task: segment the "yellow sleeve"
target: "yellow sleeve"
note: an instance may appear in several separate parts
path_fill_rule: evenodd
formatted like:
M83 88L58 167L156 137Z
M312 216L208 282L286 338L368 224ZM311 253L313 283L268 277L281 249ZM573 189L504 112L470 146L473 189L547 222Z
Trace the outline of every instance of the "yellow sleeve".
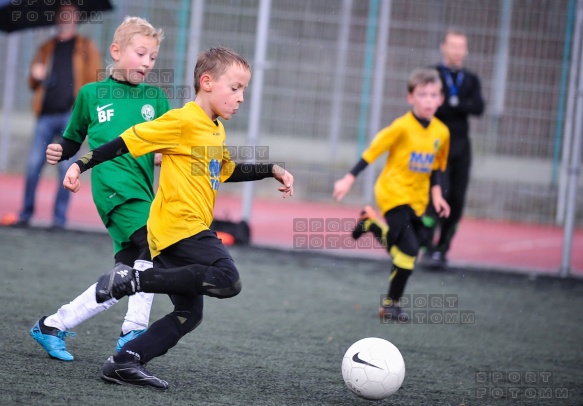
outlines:
M449 152L450 143L449 130L446 136L442 142L436 154L432 170L439 170L443 172L446 170Z
M232 174L235 168L236 164L235 162L231 160L230 153L226 145L223 145L223 157L221 169L220 180L221 183L225 182Z
M363 152L362 157L367 163L371 164L382 154L389 151L391 147L400 136L402 132L399 126L394 123L387 127L386 127L378 132L367 149Z
M182 122L179 114L177 110L171 110L155 120L138 124L133 126L122 133L121 136L133 157L138 157L151 152L169 153L178 147L182 131Z

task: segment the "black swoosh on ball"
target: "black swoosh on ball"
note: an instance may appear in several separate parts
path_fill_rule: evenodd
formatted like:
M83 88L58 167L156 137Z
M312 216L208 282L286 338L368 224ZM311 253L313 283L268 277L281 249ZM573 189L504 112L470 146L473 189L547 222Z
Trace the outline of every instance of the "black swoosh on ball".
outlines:
M357 353L355 353L352 359L355 362L370 366L381 370L383 369L379 367L370 363L359 358L359 352Z

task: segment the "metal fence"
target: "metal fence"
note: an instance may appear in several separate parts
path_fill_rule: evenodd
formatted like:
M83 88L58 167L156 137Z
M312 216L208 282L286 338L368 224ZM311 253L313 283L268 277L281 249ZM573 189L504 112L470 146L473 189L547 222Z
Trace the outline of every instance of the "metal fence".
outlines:
M487 113L471 122L474 158L466 215L494 219L505 219L541 223L555 223L559 210L558 201L567 101L572 84L569 77L577 2L570 0L271 0L265 65L253 69L263 71L264 81L262 95L248 93L246 107L226 125L231 145L247 145L250 120L250 101L261 96L262 105L257 143L270 147L270 159L284 162L293 170L298 182L298 198L314 200L330 200L333 182L351 167L371 135L407 110L405 80L413 68L440 62L439 44L446 27L454 25L468 33L470 52L465 65L480 76L487 105ZM80 31L94 38L103 51L105 62L113 31L125 15L138 15L165 29L166 35L156 67L174 69L174 86L190 85L195 51L219 44L233 48L253 62L256 48L260 0L214 0L114 1L115 11L104 14L101 23L81 25ZM50 32L45 29L19 33L19 50L13 79L19 88L13 100L9 140L9 170L17 171L24 167L21 152L27 148L34 120L30 112L30 92L25 90L27 70L33 50ZM372 196L365 177L357 182L348 202L362 204L362 196ZM8 36L3 34L0 40L0 77L5 77L9 64L6 57ZM194 96L189 92L172 94L172 103L175 108ZM384 60L382 82L375 81L374 65L382 53ZM374 105L373 93L379 89L383 91L380 105ZM583 207L583 188L579 182L577 207ZM370 113L376 108L380 113L376 129ZM583 212L580 208L576 214L576 223L583 226ZM0 95L7 85L4 80L0 85ZM373 166L370 177L381 168ZM254 193L264 193L260 186Z

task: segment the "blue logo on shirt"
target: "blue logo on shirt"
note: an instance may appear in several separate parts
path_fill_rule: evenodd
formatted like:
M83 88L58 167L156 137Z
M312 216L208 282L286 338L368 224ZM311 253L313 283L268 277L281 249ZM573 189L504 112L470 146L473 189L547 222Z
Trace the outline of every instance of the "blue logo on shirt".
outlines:
M430 173L432 171L433 163L435 158L435 154L429 153L422 153L412 152L410 157L409 164L409 169L414 172L426 173Z
M221 165L219 161L220 160L215 159L211 159L209 163L209 169L211 188L214 190L219 190L220 180Z

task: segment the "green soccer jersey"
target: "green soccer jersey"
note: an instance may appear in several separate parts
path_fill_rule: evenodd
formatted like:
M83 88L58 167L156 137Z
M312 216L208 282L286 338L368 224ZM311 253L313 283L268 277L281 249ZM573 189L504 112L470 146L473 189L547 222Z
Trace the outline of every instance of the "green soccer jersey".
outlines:
M169 102L165 95L158 87L146 84L133 85L109 78L104 81L87 84L81 88L75 102L70 121L63 135L67 139L82 144L87 136L89 148L92 150L110 141L135 124L153 120L170 110ZM112 210L130 200L135 199L152 202L154 195L153 187L154 177L154 155L150 154L134 159L130 154L126 154L97 166L91 170L92 193L94 202L104 225L108 226L109 214Z

